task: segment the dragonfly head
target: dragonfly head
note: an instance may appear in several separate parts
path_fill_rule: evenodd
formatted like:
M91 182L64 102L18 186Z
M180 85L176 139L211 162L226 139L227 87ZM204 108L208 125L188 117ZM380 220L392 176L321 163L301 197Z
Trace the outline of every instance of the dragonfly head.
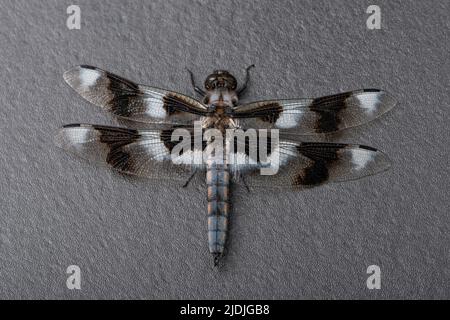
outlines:
M208 90L212 90L220 88L225 88L229 90L235 90L237 86L237 82L236 78L227 71L225 70L216 70L206 78L204 85L207 91Z

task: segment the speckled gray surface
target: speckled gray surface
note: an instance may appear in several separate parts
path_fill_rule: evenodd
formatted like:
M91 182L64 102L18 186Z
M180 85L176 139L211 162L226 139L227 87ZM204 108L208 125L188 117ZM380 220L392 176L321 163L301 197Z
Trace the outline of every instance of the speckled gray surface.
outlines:
M67 7L72 1L22 1L3 1L0 13L0 131L0 298L187 298L194 299L205 298L450 298L449 149L449 1L377 1L382 11L382 29L373 31L366 29L367 1L186 1L75 1L81 8L82 30L68 30L65 24ZM339 141L369 144L390 154L393 164L391 171L359 181L330 185L302 192L271 191L247 193L239 188L234 194L234 208L228 255L221 270L214 270L207 248L205 189L195 184L187 189L126 178L68 155L53 145L52 138L57 128L65 123L81 122L116 124L115 120L89 104L64 83L62 73L73 65L88 64L98 66L139 82L192 94L185 67L193 69L200 80L214 68L226 68L242 76L244 66L256 64L247 100L257 99L319 96L362 87L379 87L389 90L399 102L397 108L382 119L340 135ZM65 269L72 264L80 265L82 275L82 290L67 290ZM382 290L366 289L366 267L372 264L380 265L382 274Z

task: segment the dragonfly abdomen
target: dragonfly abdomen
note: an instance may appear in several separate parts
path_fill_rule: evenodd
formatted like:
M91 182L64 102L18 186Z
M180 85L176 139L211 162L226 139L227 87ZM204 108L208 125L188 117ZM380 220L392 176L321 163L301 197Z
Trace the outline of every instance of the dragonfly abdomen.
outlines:
M207 176L206 176L208 200L208 240L210 253L214 255L215 264L217 264L219 258L223 253L227 236L229 214L230 208L229 204L230 196L229 198L230 190L229 186L230 178L229 171L227 165L220 164L213 160L209 160L207 164Z

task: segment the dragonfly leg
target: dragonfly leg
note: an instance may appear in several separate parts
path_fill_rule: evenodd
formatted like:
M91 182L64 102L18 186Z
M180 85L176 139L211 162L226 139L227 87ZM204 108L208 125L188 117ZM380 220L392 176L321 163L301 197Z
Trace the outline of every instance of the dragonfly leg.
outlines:
M190 176L182 187L185 188L189 185L190 182L194 177L197 172L197 169L195 169L191 176Z
M246 189L247 189L247 192L250 193L251 191L247 183L244 175L242 173L240 176Z

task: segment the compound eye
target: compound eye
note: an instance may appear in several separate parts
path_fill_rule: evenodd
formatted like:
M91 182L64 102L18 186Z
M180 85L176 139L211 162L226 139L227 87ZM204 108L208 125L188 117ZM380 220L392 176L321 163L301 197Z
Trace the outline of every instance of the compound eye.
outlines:
M205 88L208 90L210 90L214 88L214 81L213 81L210 79L209 79L205 81Z

